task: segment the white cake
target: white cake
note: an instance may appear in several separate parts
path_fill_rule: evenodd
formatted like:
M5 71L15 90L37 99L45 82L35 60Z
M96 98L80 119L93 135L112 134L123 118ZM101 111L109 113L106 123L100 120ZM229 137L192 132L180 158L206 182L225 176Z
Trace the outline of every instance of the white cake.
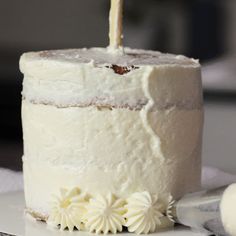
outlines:
M130 232L148 233L170 225L165 213L171 198L177 199L186 193L197 190L200 186L201 166L201 151L203 119L201 74L199 62L182 56L125 48L125 55L115 55L102 48L74 49L24 53L20 61L20 69L24 75L22 109L22 116L24 143L23 167L24 173L26 207L34 216L62 229L76 229L100 233L104 233L121 231L126 226Z

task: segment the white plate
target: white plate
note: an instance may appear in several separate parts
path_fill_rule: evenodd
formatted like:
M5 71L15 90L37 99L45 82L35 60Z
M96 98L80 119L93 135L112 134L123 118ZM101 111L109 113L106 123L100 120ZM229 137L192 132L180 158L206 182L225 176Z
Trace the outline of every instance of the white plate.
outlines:
M46 224L32 220L31 221L29 217L25 217L24 212L24 197L23 192L16 192L12 193L4 194L0 195L0 232L20 236L86 236L93 235L85 232L74 232L72 233L64 231L64 232L47 228ZM165 236L202 236L205 234L195 233L189 229L184 227L177 227L173 229L165 232L161 232L150 235ZM130 236L135 235L130 233L120 233L119 236Z

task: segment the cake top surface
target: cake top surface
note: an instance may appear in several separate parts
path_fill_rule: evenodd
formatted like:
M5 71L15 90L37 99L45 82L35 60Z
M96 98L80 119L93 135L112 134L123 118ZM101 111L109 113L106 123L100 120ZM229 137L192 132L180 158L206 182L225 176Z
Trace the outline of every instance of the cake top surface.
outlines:
M182 55L178 55L163 53L157 51L145 50L136 49L124 48L124 54L120 53L117 54L109 52L108 48L91 48L89 49L85 48L80 49L72 49L56 50L52 50L37 52L31 52L25 54L25 60L41 60L41 59L73 63L93 63L96 65L112 65L129 66L162 65L169 65L192 66L199 66L198 60L191 59L186 57Z

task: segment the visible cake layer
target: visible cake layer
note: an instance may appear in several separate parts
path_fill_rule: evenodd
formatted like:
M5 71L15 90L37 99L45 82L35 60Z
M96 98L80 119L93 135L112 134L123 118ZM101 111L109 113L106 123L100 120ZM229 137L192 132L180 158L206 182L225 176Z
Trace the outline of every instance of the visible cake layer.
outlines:
M174 107L164 110L148 112L144 110L138 111L131 111L127 109L104 109L100 110L95 107L79 108L80 107L62 108L47 105L36 105L23 100L22 107L22 112L24 135L24 172L26 200L27 206L38 212L48 213L50 198L62 188L70 188L78 186L84 191L93 194L106 194L110 191L120 197L126 197L133 192L146 191L164 196L171 194L176 198L187 192L195 190L200 186L200 162L203 113L201 109L181 109Z
M22 94L26 99L35 103L51 104L59 107L74 106L87 106L92 105L119 107L127 107L131 109L140 109L146 105L149 100L147 96L153 97L154 107L159 108L171 106L200 107L202 102L200 66L198 62L182 56L177 56L169 54L162 54L158 52L126 49L128 54L115 56L108 53L106 49L96 48L94 49L84 49L64 50L29 53L24 54L21 58L20 65L21 70L24 74L23 90Z

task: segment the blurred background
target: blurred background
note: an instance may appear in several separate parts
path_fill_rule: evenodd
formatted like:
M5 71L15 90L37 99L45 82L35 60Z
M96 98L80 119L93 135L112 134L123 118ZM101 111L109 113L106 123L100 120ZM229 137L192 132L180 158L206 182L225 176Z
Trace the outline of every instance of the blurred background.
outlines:
M150 49L179 54L184 54L190 57L199 58L203 66L203 77L205 108L205 123L203 153L203 164L213 166L232 173L236 173L236 13L236 0L125 0L124 30L124 44L129 47ZM20 0L0 0L0 7L0 135L0 167L5 167L16 170L21 170L22 143L21 118L20 108L22 75L19 71L18 63L20 55L25 51L66 48L101 46L108 46L108 24L109 0Z

